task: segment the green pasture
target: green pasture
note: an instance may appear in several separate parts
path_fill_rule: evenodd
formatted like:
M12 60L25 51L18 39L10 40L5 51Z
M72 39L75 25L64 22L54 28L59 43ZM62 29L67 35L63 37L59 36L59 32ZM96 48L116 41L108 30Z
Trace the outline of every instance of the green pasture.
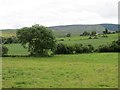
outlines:
M117 88L118 86L118 53L94 53L90 54L86 54L66 55L57 55L53 57L45 57L41 58L35 57L3 57L2 64L3 64L2 67L3 71L2 72L2 82L3 88L48 88Z
M91 38L93 39L89 39L90 36L80 36L68 37L62 38L58 38L56 39L60 42L58 43L64 43L70 45L74 44L75 43L80 43L86 45L90 44L94 46L96 48L100 45L104 44L105 45L109 44L113 41L117 40L118 38L118 34L107 34L108 37L102 37L102 35L98 35L98 37L97 35L98 39L94 39L94 37ZM61 41L59 40L64 39L64 41Z
M8 55L28 55L29 53L27 49L26 49L22 46L20 45L22 44L6 44L7 47L9 51L8 50Z
M106 45L112 43L112 41L114 41L118 39L118 34L108 34L108 35L107 39L106 37L100 37L99 35L98 39L87 39L90 37L86 36L76 36L72 37L58 38L56 39L58 43L62 43L70 45L72 45L76 43L80 43L84 45L86 45L90 44L94 46L96 48L98 48L99 45ZM20 44L6 44L6 45L8 48L9 49L8 54L11 55L25 55L29 54L26 48L25 50ZM64 41L59 41L62 39L64 39Z

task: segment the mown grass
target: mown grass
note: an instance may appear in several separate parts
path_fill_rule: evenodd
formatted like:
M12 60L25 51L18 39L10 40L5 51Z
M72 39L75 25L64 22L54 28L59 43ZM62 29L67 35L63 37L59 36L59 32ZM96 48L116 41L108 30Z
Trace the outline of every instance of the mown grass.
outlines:
M60 55L52 57L39 58L35 57L13 57L15 58L9 57L3 57L3 77L2 75L3 79L2 85L3 83L3 88L12 88L10 87L19 88L68 88L66 87L73 88L107 88L118 87L118 53L95 53L93 54L86 54L66 55Z

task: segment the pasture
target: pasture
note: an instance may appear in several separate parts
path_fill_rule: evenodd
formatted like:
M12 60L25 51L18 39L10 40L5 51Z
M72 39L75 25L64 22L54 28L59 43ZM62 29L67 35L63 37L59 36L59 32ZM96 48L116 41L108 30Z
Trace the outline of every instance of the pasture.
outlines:
M60 55L56 55L53 57L3 57L2 60L2 82L3 88L117 88L118 86L118 53L91 53L87 54L80 54ZM96 48L100 45L104 45L109 44L118 39L118 34L108 34L107 37L102 37L102 35L97 35L98 39L94 39L92 36L93 39L89 39L89 36L75 36L59 38L56 38L58 44L59 43L63 43L68 45L72 45L78 43L85 45L91 44L92 45ZM28 55L29 53L28 51L19 44L5 44L9 50L7 55ZM2 34L6 37L9 36L12 31L10 33L6 33ZM62 39L64 40L62 42L61 38ZM14 35L16 34L11 34Z
M102 37L102 35L98 35L98 37L97 35L98 39L89 39L90 36L78 36L68 37L62 38L58 38L56 39L60 42L58 43L64 43L70 45L77 43L82 43L80 44L86 45L90 44L94 46L96 48L100 45L104 44L103 45L109 44L113 41L117 40L118 38L118 34L108 34L107 36L109 37ZM64 41L61 41L59 40L64 39ZM92 38L94 38L93 36Z
M9 57L3 57L2 64L3 71L2 72L2 77L3 83L2 81L3 88L12 88L10 87L17 88L68 88L66 87L73 88L117 88L118 86L118 53L93 53L89 54L85 54L67 55L57 55L53 57L45 57L41 58L33 57L13 57L15 58Z
M98 48L99 45L104 45L112 43L112 41L114 41L118 39L118 34L108 34L108 37L107 38L105 37L98 36L98 39L89 39L88 40L89 36L76 36L70 37L60 38L56 38L56 39L58 43L62 43L70 45L72 45L76 43L80 43L84 45L86 45L90 44L94 46L96 48ZM29 54L26 48L25 50L20 44L6 44L7 48L8 46L9 52L8 50L8 55L28 55ZM64 39L64 41L59 41L62 39Z

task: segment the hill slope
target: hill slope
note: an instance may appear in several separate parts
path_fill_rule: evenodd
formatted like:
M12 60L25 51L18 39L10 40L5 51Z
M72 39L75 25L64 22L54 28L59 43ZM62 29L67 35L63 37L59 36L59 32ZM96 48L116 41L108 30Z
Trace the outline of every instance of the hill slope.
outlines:
M85 31L89 32L94 31L96 31L98 33L102 33L105 29L103 26L99 25L68 25L64 26L56 26L50 27L48 28L52 29L57 36L60 35L65 35L70 32L72 35L81 35L79 34L84 32Z
M80 33L84 33L82 32L87 31L87 32L96 31L98 33L102 33L105 29L106 28L109 30L114 31L118 30L118 25L116 24L97 24L95 25L71 25L57 26L47 27L52 30L53 30L53 31L55 35L55 36L59 37L57 36L64 36L68 33L71 33L73 36L80 35ZM3 30L2 33L3 35L1 36L8 36L15 35L17 29L6 29L8 30Z
M118 30L118 25L116 24L99 24L105 28L109 29L110 30L114 31ZM120 26L120 25L119 24L119 26Z

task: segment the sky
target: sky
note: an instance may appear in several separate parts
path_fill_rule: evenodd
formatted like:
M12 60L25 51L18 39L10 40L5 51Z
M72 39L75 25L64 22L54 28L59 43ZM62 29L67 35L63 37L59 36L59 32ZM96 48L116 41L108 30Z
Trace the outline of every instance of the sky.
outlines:
M75 24L93 24L110 23L117 24L118 22L118 1L120 0L0 0L0 29L8 29L19 28L27 26L31 26L35 24L38 24L46 26L66 25Z

